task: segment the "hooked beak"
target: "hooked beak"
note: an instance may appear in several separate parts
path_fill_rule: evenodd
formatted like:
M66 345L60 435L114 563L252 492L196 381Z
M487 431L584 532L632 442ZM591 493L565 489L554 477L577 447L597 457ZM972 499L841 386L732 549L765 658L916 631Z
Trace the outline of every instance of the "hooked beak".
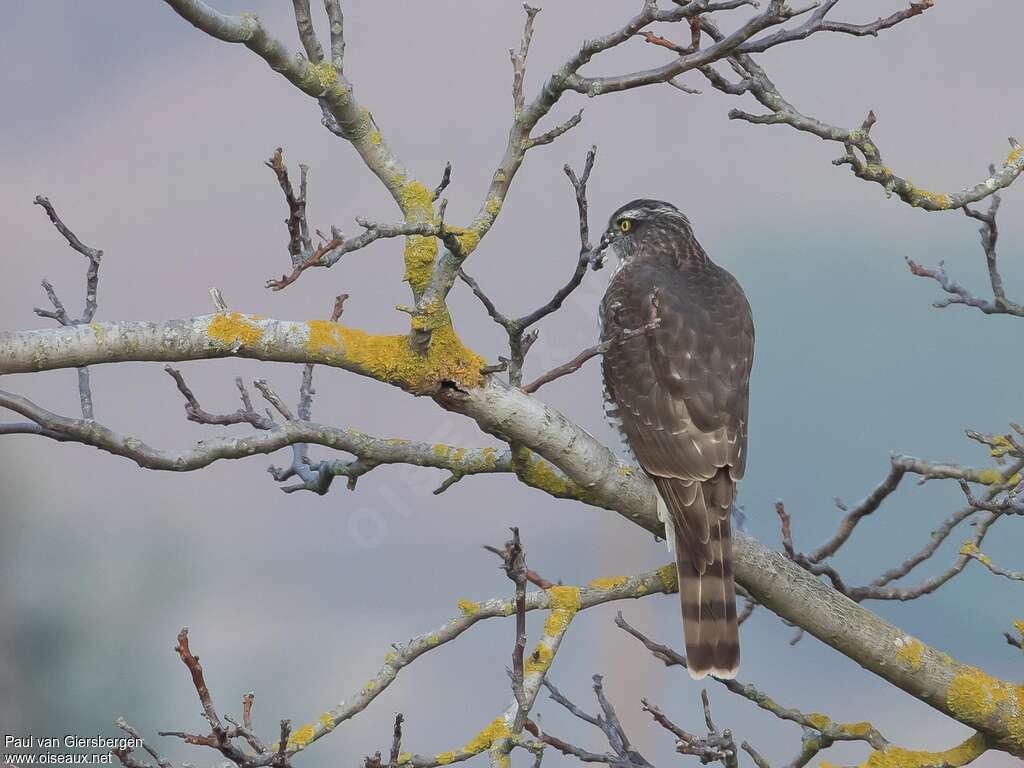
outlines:
M602 236L600 241L597 247L592 250L590 257L590 261L591 269L595 271L602 268L605 260L605 251L611 244L613 240L612 233L606 231Z

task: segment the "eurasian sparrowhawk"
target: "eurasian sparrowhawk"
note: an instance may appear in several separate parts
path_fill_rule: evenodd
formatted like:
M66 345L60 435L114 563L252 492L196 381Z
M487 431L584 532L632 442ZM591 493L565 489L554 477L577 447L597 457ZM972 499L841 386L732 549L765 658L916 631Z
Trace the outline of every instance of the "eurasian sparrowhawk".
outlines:
M749 379L753 353L754 331L750 307L740 285L731 274L711 261L694 236L690 222L673 204L643 199L625 204L613 214L600 244L619 258L601 305L602 340L609 343L602 360L609 417L617 424L640 466L652 478L660 495L659 513L665 525L669 547L675 551L689 671L697 679L705 676L734 677L740 659L733 578L730 510L746 463ZM640 335L623 333L652 325Z

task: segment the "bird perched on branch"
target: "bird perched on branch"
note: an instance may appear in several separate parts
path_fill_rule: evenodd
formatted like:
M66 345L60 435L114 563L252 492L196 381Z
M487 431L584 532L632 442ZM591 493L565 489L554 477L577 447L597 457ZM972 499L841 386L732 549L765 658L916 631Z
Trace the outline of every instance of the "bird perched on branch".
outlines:
M625 204L612 215L598 251L610 251L619 258L601 305L602 341L606 343L603 362L607 414L620 430L642 469L653 479L659 493L659 515L665 524L668 546L675 552L689 672L694 677L734 677L739 663L739 643L733 578L730 511L746 464L749 378L752 363L754 332L750 307L738 282L729 272L712 262L694 236L690 222L673 204L643 199Z

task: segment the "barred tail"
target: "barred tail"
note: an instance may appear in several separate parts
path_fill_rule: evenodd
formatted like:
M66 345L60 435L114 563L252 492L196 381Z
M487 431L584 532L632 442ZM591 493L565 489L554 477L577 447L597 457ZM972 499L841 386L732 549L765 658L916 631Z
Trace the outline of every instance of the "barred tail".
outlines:
M731 555L710 563L702 576L689 559L683 542L677 541L676 559L686 652L689 672L694 679L701 679L710 674L720 678L734 678L739 665L740 654L734 586L731 569ZM729 546L729 519L712 526L711 543L717 548Z
M706 483L684 483L677 479L655 478L673 523L667 533L675 538L675 552L688 668L692 678L701 679L710 674L720 678L734 678L738 669L740 654L732 564L731 525L729 511L733 498L733 484L723 472Z

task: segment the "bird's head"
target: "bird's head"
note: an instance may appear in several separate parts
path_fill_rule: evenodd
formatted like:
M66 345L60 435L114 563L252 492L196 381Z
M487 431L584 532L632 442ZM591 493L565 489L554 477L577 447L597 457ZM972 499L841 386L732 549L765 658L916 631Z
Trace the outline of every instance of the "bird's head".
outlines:
M621 259L626 260L637 255L643 242L664 237L676 239L689 236L692 232L689 219L673 205L663 201L648 199L637 199L623 205L612 214L596 250L602 260L608 249Z

